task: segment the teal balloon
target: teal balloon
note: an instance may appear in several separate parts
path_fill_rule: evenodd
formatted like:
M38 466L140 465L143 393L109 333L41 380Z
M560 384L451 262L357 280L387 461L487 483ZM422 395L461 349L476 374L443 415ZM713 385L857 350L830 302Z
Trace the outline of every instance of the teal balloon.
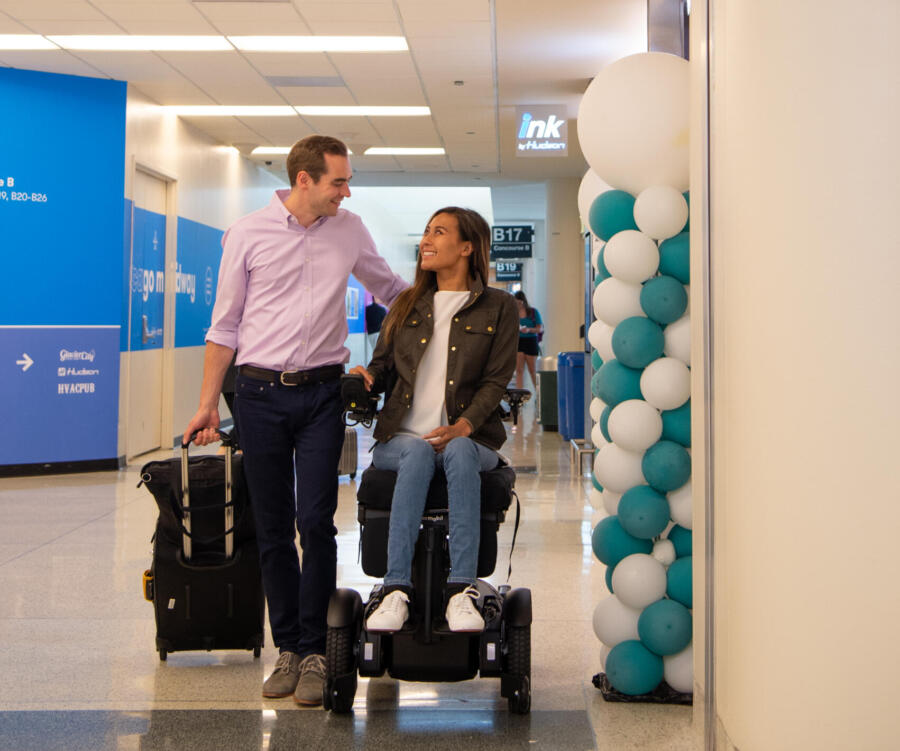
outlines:
M593 283L593 287L595 290L598 285L603 281L606 278L598 274L594 277Z
M591 356L591 362L593 370L595 371L599 369L603 363L603 361L598 351L593 349Z
M603 487L602 486L592 472L591 476L592 482L593 487L597 490L601 492L603 491Z
M605 582L609 592L614 594L612 583L612 575L615 568L611 566L607 566L605 576Z
M689 191L684 191L683 196L688 205L689 212L688 216L688 220L687 220L682 232L688 232L690 227L690 196Z
M641 316L634 316L625 319L616 326L612 335L612 348L617 360L624 365L631 368L642 369L663 355L664 337L662 329L658 324L648 318Z
M671 276L675 278L683 284L690 284L690 241L688 232L684 232L662 242L659 247L660 261L658 270L660 274Z
M640 295L640 305L649 318L663 325L674 322L682 316L687 308L688 299L683 284L675 277L665 275L652 278L644 283Z
M592 378L592 393L609 406L614 406L625 400L643 398L640 389L640 379L642 371L628 367L615 359L610 359L605 362Z
M646 648L657 655L664 656L676 654L686 648L692 639L692 616L688 609L680 603L670 599L662 599L646 607L639 617L638 630L640 641Z
M602 435L609 442L613 442L608 431L608 420L612 410L611 406L607 405L602 412L598 422Z
M661 534L669 523L670 509L666 497L648 486L636 486L626 491L621 497L618 507L617 516L622 527L625 531L636 538L649 540Z
M692 531L678 525L674 525L666 537L674 544L677 559L692 555Z
M595 198L589 210L589 224L592 232L604 241L608 241L615 234L624 230L638 230L633 214L635 198L627 192L619 190L611 190L602 193Z
M625 532L616 516L609 516L600 521L593 530L592 537L592 550L599 560L608 566L614 567L624 558L635 553L642 553L649 554L653 546L651 541L638 539Z
M691 474L691 459L685 448L680 444L667 440L660 440L646 451L642 460L642 470L645 478L650 486L663 493L680 488L687 482Z
M605 243L598 254L597 261L597 269L594 287L601 281L611 277L610 273L605 265L604 255L605 251Z
M692 605L692 556L688 555L677 559L670 565L667 571L667 584L666 593L668 597L690 609Z
M675 442L686 447L691 447L691 403L689 399L685 404L673 410L662 411L661 415L663 424L662 439Z
M638 640L626 640L613 647L606 659L606 675L611 685L621 693L633 696L651 693L663 680L663 658L653 653Z

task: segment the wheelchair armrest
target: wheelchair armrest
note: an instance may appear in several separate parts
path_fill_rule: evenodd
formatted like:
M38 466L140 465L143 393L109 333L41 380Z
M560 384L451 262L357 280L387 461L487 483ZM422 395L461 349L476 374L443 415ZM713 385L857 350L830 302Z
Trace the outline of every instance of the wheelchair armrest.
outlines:
M341 393L343 417L346 425L353 425L360 423L369 428L377 413L378 403L378 396L371 394L366 388L363 376L355 374L346 374L341 377Z

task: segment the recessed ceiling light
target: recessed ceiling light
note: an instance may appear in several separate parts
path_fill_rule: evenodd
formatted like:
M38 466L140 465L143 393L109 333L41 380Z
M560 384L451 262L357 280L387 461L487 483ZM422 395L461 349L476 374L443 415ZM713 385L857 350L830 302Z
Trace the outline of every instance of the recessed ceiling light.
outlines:
M425 106L297 106L293 108L301 115L308 116L427 116L431 114L429 107Z
M406 148L384 147L370 147L363 153L366 155L395 155L400 156L431 155L445 155L445 148Z
M296 111L291 106L237 106L215 105L172 105L161 108L167 111L180 116L209 117L235 116L240 117L267 116L296 116Z
M203 36L191 35L58 35L46 37L61 48L76 50L121 51L230 51L234 49L225 37L208 35Z
M11 50L35 50L58 49L58 47L43 36L34 34L0 34L0 49Z
M316 36L229 36L228 40L241 51L275 52L371 52L404 51L408 50L406 39L400 36Z

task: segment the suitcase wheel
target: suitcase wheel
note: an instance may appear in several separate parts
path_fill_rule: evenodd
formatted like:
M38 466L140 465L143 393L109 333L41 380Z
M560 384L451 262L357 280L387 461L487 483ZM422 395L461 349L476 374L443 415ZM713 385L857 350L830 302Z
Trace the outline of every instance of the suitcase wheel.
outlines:
M159 658L162 662L167 660L167 650L164 648L160 648L159 651Z

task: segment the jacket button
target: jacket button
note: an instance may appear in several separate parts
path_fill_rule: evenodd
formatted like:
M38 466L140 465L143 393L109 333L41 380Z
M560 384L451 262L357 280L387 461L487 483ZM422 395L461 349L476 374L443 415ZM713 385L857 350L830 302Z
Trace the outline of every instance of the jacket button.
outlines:
M427 340L426 338L422 338L420 341L420 343L424 344L428 341Z
M454 322L459 322L459 317L455 317L454 320Z
M493 331L493 327L492 326L488 326L486 330L490 332Z
M451 385L455 384L454 383L454 382L451 378L449 381L450 386Z
M466 327L465 327L467 331L470 330L471 330L472 326L470 325L466 325Z
M456 349L457 349L455 345L453 346L451 346L451 351L456 351Z
M419 322L416 320L412 320L411 323L413 325L415 325Z
M408 399L410 398L410 396L407 392L407 394L405 394L405 398Z

